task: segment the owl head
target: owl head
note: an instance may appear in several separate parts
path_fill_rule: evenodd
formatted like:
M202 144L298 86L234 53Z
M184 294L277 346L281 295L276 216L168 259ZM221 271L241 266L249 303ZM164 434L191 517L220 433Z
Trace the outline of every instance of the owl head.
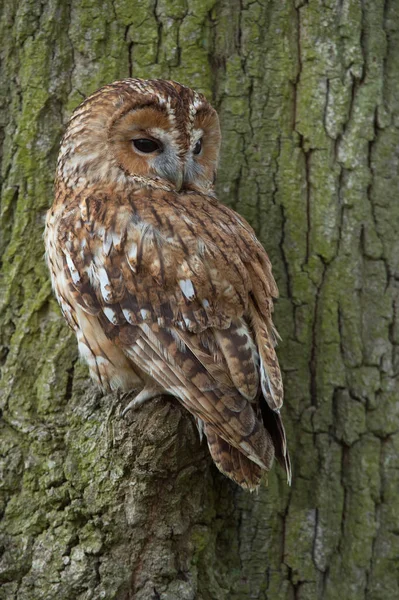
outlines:
M71 118L61 145L58 166L58 177L68 186L96 183L107 185L135 183L179 191L193 190L209 193L213 186L217 167L220 143L220 129L217 113L202 95L174 81L127 79L103 87L89 97L76 109Z

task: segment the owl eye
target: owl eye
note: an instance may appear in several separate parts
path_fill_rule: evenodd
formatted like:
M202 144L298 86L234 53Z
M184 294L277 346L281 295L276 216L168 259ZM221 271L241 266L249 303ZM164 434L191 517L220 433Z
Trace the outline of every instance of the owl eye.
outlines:
M154 140L145 138L139 138L141 139L136 139L132 140L133 142L134 147L141 152L146 153L152 153L162 148L160 143Z
M193 150L193 154L197 155L200 154L200 153L202 149L202 138L196 142L196 143Z

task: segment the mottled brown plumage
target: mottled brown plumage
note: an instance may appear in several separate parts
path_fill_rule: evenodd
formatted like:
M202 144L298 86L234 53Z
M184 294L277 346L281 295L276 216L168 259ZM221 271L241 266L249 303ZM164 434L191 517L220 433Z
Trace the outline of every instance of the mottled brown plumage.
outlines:
M279 410L283 399L281 376L274 348L276 335L271 316L276 289L267 255L248 224L237 213L217 202L213 190L219 150L220 136L217 114L201 94L174 82L129 79L106 86L87 99L73 114L62 142L57 171L55 203L48 214L46 230L47 258L57 299L68 322L77 335L80 353L89 365L91 375L104 390L138 390L133 407L163 392L173 394L194 416L206 436L213 459L220 470L246 489L257 489L263 471L270 470L275 454L291 478L289 458Z

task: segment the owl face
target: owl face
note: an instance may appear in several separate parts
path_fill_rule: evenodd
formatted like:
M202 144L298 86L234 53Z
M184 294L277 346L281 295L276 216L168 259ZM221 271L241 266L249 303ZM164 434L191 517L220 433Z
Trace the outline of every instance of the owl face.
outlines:
M89 183L123 184L130 180L157 187L165 186L178 192L192 190L208 193L212 188L216 173L220 142L220 131L217 113L206 100L204 96L178 83L160 80L150 80L126 79L102 88L82 103L73 114L62 143L58 167L59 174L65 182L78 180Z

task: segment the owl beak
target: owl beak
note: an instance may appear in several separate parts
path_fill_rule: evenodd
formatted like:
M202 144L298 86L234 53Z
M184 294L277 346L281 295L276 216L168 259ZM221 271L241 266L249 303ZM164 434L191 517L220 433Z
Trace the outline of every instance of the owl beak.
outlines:
M174 181L176 189L179 192L181 190L183 183L184 178L184 174L183 169L176 171L175 174Z
M171 182L175 187L177 192L181 191L184 179L184 166L181 160L173 155L169 156L165 150L154 162L154 169L155 173Z

